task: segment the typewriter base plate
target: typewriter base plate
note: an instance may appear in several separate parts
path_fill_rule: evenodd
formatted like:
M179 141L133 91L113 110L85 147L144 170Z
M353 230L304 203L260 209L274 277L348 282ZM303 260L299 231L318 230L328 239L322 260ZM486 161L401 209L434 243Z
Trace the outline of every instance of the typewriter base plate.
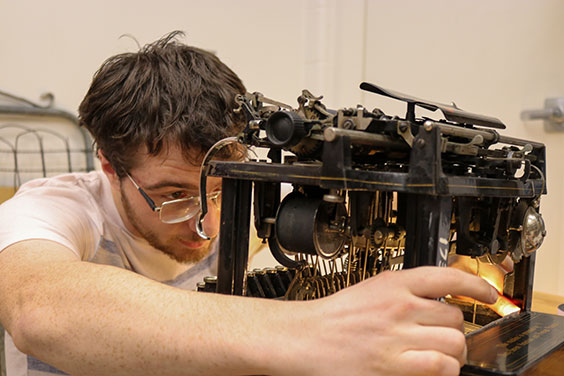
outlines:
M524 375L526 371L544 359L552 353L564 346L564 317L542 313L527 311L505 317L467 335L468 355L467 363L462 369L461 375Z

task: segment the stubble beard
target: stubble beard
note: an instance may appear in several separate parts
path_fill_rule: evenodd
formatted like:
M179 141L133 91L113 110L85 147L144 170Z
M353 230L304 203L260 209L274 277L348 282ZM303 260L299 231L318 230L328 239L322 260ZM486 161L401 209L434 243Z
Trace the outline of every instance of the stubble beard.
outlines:
M152 247L165 254L175 261L182 263L195 263L200 261L208 255L211 242L210 240L205 246L200 248L182 252L176 252L175 247L162 241L156 233L150 229L142 226L142 222L134 211L131 204L127 199L122 187L120 187L121 195L121 202L128 220L135 229ZM169 240L179 240L179 238L173 238ZM189 239L196 241L201 239Z

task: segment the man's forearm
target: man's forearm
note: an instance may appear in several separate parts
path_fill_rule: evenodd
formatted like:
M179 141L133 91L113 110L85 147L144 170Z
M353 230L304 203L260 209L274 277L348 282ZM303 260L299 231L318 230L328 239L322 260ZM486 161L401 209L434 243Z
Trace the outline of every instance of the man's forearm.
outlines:
M433 300L448 294L467 296L488 303L494 303L499 293L479 277L451 268L425 267L395 272L385 272L323 299L307 302L285 302L189 292L165 286L121 269L75 261L66 249L36 241L28 241L4 250L0 255L0 318L22 350L72 374L89 375L157 374L162 375L247 375L251 374L320 376L325 375L457 375L464 362L466 343L462 332L463 316L459 309Z
M303 324L306 316L302 303L279 302L183 291L157 283L127 271L112 267L62 259L55 253L54 259L46 263L45 258L52 257L53 251L43 249L45 241L29 241L9 248L0 255L0 273L4 275L10 270L17 270L17 275L33 275L34 278L0 277L1 286L10 286L12 293L7 294L4 287L0 293L4 308L0 308L0 316L20 349L71 374L92 375L108 374L117 375L135 374L190 375L263 374L276 373L269 365L283 364L291 369L288 344L292 338L276 338L289 333L304 333L298 326ZM279 322L284 322L285 331L276 330ZM284 348L272 348L277 344L283 344Z

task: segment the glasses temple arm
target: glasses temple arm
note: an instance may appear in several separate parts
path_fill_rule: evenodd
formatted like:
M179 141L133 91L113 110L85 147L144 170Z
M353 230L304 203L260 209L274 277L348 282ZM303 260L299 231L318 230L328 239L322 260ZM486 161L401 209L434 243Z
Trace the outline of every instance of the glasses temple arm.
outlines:
M157 207L156 204L154 202L147 194L135 181L127 172L127 176L131 182L132 182L135 187L143 197L149 205L154 212Z
M138 190L147 202L153 211L155 211L157 207L153 200L145 193L143 189L139 188L138 189Z

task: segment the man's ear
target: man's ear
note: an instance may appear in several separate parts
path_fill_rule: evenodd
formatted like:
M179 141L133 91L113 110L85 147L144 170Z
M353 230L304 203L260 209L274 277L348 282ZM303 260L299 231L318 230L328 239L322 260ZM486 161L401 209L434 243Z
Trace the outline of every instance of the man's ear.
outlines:
M105 156L101 149L100 148L97 152L98 157L100 161L102 170L109 180L111 185L119 187L120 178L119 177L110 163Z

